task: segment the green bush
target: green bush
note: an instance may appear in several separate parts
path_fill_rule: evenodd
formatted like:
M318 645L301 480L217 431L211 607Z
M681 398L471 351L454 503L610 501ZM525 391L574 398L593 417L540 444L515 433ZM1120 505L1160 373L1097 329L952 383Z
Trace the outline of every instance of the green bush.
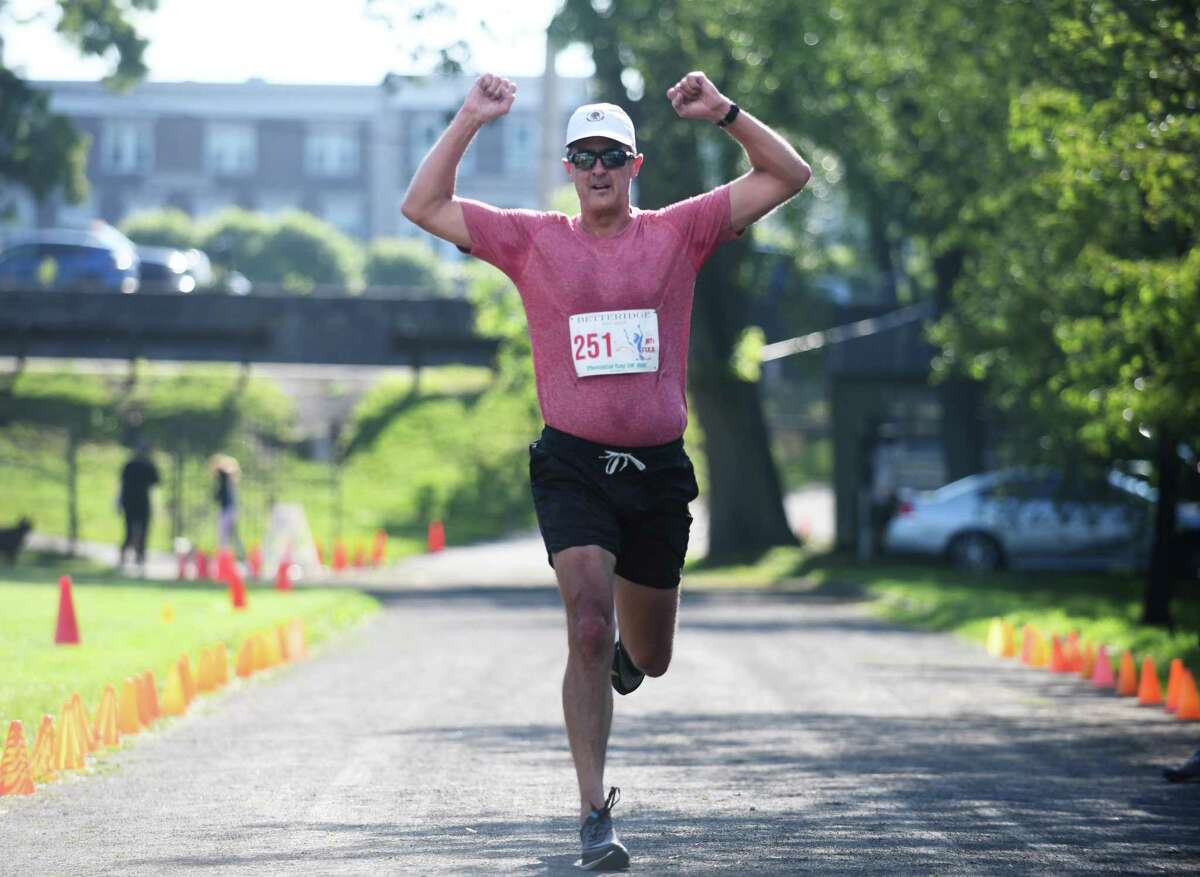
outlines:
M235 208L220 212L203 226L203 246L214 263L226 270L238 270L255 284L278 284L292 292L306 294L318 286L332 286L354 291L362 287L362 254L357 244L330 224L310 214L300 211L291 211L272 217Z
M201 242L201 234L190 216L181 210L174 208L142 211L131 214L120 224L120 230L135 243L144 246L160 246L184 250L199 247Z
M452 286L448 272L432 248L425 241L397 238L380 238L371 242L367 249L364 274L367 285L373 287L402 287L422 290L440 296L450 294Z

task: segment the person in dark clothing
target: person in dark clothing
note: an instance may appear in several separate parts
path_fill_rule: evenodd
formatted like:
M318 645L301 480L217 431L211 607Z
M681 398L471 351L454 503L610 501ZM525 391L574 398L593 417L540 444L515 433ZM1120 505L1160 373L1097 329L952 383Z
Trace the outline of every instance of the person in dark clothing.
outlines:
M214 499L218 508L218 547L222 549L228 548L233 550L237 557L245 554L237 529L237 485L240 474L240 466L234 457L223 454L216 454L210 460L210 468L214 477Z
M118 505L123 513L125 522L125 537L120 550L118 567L125 567L127 551L132 550L136 564L144 570L148 529L151 513L150 489L160 481L159 472L150 458L145 442L140 441L136 445L134 455L123 467Z

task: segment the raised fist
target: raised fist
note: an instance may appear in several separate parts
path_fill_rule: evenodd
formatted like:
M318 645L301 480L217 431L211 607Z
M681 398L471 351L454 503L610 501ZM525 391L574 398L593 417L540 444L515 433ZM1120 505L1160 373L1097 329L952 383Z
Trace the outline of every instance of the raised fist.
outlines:
M703 119L715 122L723 118L729 110L731 101L720 93L704 73L700 71L692 71L667 90L666 94L676 112L681 118L692 119Z
M516 86L511 80L490 74L483 74L477 79L464 101L463 108L484 123L489 122L506 114L515 100Z

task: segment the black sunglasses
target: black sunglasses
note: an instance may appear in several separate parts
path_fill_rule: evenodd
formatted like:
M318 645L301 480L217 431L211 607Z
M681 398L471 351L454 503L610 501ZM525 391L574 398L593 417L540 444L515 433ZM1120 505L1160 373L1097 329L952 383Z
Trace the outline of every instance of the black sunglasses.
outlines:
M598 158L605 168L612 169L623 167L630 160L635 158L635 154L620 148L610 148L598 153L590 150L579 150L568 155L568 160L579 170L592 170Z

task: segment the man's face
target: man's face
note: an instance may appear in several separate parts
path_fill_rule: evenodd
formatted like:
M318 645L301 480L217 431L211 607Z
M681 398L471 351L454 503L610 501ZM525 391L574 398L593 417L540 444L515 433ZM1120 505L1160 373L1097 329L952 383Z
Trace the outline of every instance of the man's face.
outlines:
M575 187L582 209L608 210L628 205L630 183L639 171L644 157L639 153L635 158L629 160L621 167L611 168L605 167L603 161L597 159L592 167L586 170L575 167L569 160L564 159L564 165ZM570 146L569 153L587 151L599 154L606 150L617 149L629 151L628 147L608 138L594 137L577 141Z

